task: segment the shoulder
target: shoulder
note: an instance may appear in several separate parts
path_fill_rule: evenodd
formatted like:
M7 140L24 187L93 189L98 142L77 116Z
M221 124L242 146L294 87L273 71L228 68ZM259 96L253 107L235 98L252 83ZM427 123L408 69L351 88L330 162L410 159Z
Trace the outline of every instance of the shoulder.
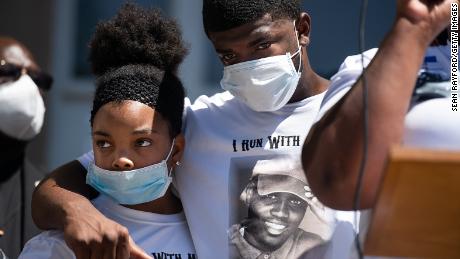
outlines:
M238 114L245 113L248 108L242 102L226 91L224 92L218 93L212 96L205 96L205 95L198 97L192 104L189 100L189 105L187 106L185 111L186 129L190 126L189 124L190 120L203 120L207 121L214 120L218 120L222 118L228 118L228 116L237 116Z
M188 107L193 110L197 110L198 109L216 106L218 107L220 106L227 105L230 101L234 99L234 96L232 95L227 91L223 92L221 92L211 96L203 95L198 97L195 101L195 102L191 103L189 99L188 103L190 104Z
M89 166L94 162L94 154L92 150L91 150L77 158L77 161L86 169L84 170L88 170Z
M307 232L301 229L297 229L295 233L292 235L293 241L293 246L297 248L297 250L302 252L307 251L325 242L320 236L310 232Z
M367 67L376 54L378 50L377 48L373 48L366 51L361 54L352 55L347 57L343 62L340 67L338 73L342 71L349 70L359 70L361 71L363 66L362 64L364 64L364 67ZM363 60L365 62L363 63L362 62Z
M40 258L47 259L70 258L75 258L75 255L65 243L62 231L45 231L28 241L24 247L18 259L42 259Z
M346 58L341 65L338 71L331 79L331 84L326 92L322 101L320 110L319 117L320 118L334 105L350 90L353 85L357 80L362 73L363 67L367 67L368 65L376 54L379 49L375 48L367 51L362 54L353 55Z
M240 231L241 225L239 224L234 224L229 228L227 232L229 237L229 240L232 241L237 241L240 236L241 238L241 234Z
M356 82L357 79L360 75L362 73L363 67L367 67L368 65L376 54L378 49L374 48L367 51L362 54L353 55L346 58L341 65L338 71L331 79L331 84L326 93L324 99L330 98L332 96L336 94L336 92L344 88L349 87Z
M299 242L307 242L305 241L319 243L323 241L324 241L320 236L314 233L305 231L299 228L294 234L295 238L299 240Z

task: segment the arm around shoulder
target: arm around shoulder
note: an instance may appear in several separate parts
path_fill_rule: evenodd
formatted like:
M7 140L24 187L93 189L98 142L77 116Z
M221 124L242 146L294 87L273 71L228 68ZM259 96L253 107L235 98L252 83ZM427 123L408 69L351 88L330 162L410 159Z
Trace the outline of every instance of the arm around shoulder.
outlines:
M89 200L97 196L97 192L85 183L86 170L76 159L56 169L41 182L34 191L32 199L32 216L36 225L42 229L63 229L65 220L69 213L76 209L91 206L95 210Z

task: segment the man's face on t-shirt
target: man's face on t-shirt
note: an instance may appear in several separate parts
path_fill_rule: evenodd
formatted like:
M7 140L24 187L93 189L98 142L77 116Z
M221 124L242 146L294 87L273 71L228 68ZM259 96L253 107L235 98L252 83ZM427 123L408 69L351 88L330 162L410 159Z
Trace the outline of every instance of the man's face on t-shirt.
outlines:
M305 201L290 193L279 192L261 196L256 193L252 196L249 206L248 219L246 226L244 238L253 246L263 251L273 251L281 247L293 232L297 229L303 218L308 205Z

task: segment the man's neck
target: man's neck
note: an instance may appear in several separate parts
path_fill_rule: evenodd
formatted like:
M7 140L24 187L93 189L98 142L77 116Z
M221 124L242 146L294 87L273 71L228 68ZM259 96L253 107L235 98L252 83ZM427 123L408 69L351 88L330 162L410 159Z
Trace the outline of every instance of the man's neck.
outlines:
M322 93L327 90L330 83L330 81L320 76L310 69L309 71L304 71L299 81L299 84L292 97L288 103L293 103L298 102L305 99Z
M319 94L325 91L329 87L330 81L318 75L311 67L309 61L308 54L305 48L302 48L302 70L298 85L293 95L288 103L294 103Z

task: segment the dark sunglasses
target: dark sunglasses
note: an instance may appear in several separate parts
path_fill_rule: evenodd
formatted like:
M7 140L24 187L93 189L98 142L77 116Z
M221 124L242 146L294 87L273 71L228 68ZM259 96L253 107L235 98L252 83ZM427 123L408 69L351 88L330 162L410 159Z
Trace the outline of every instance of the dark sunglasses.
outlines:
M3 59L0 62L0 84L1 84L18 80L22 74L27 73L38 87L44 90L49 90L53 82L53 78L45 72L41 71L37 71L25 69L26 68L14 64L6 63Z

